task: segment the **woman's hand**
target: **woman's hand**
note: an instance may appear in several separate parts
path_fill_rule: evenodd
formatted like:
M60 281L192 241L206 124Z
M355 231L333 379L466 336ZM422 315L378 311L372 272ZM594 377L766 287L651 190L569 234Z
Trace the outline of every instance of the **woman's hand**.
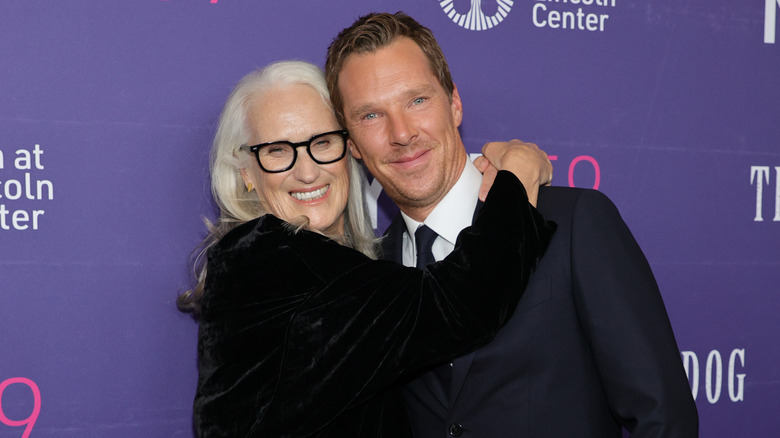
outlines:
M540 185L549 185L552 179L552 165L546 153L535 144L527 143L515 139L508 142L491 142L484 145L482 149L483 156L477 158L474 162L476 166L483 174L483 180L479 196L480 200L484 201L489 190L492 185L498 170L507 170L516 175L523 185L527 193L529 201L535 208Z

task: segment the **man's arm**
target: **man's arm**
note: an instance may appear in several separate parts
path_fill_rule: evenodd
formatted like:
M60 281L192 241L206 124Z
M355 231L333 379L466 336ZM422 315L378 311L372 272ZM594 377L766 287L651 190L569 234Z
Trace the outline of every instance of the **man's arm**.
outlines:
M613 413L633 437L698 437L698 416L672 330L658 287L646 258L613 204L605 195L595 191L589 191L580 198L575 209L572 227L572 263L575 300L583 327L589 339L597 366Z

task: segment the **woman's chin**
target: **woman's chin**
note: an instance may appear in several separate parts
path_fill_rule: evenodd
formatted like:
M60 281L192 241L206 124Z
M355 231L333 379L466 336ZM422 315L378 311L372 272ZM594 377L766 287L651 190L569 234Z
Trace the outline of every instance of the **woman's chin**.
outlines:
M327 218L310 217L310 228L311 228L323 234L330 236L344 236L343 216L340 217L335 219Z

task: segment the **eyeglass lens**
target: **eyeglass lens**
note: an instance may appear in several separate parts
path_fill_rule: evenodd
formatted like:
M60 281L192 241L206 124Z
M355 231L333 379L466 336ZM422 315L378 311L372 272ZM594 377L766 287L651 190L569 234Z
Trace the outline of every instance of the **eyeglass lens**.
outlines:
M323 134L312 138L307 149L311 157L317 162L324 164L339 160L344 153L345 141L340 132ZM295 158L295 147L288 143L273 143L262 147L257 152L258 158L264 168L270 171L276 171L286 169L293 166Z

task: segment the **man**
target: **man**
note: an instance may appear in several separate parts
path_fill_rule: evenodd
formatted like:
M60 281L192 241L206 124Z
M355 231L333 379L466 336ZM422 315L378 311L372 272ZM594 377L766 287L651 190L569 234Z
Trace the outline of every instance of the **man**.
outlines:
M593 190L541 187L537 206L544 216L559 226L515 313L491 344L442 368L429 372L406 386L406 398L416 436L425 438L438 436L505 437L620 437L622 427L637 437L697 437L698 417L666 311L649 265L613 204L603 195ZM350 150L363 162L402 211L387 231L385 255L407 265L415 265L415 232L422 223L438 234L431 250L438 260L452 249L458 231L470 224L478 204L480 175L468 158L458 130L462 117L462 104L443 55L431 32L403 13L367 15L340 33L329 48L325 74L338 117L350 133Z

